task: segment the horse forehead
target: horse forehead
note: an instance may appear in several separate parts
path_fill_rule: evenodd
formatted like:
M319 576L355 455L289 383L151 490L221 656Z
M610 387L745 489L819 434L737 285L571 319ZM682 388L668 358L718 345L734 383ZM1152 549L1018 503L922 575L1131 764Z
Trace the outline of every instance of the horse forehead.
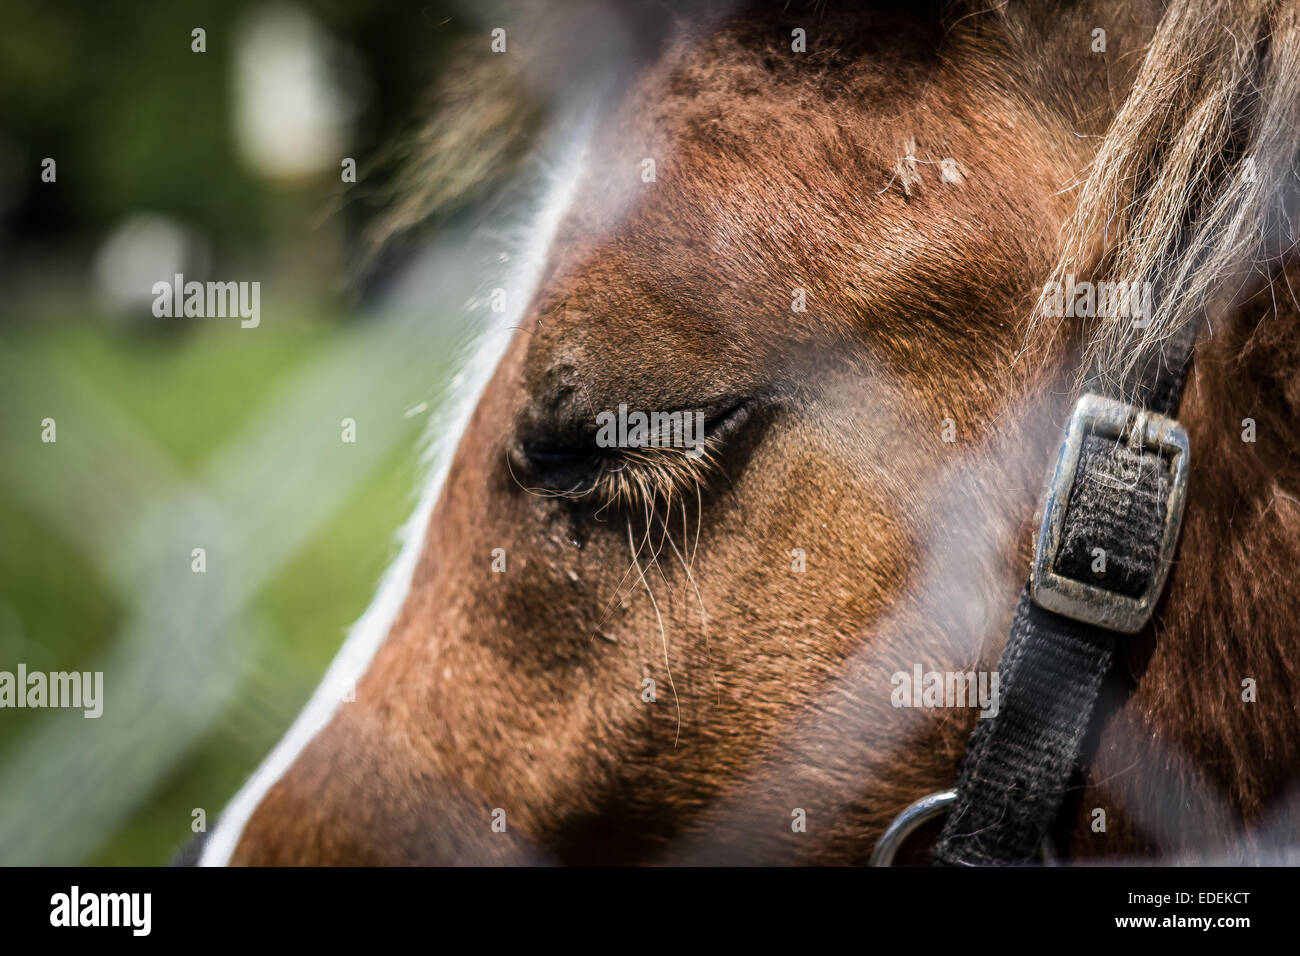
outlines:
M781 333L799 336L815 326L851 316L882 319L930 305L935 298L956 302L979 296L972 277L992 286L1003 284L1000 271L1017 274L1046 251L1035 249L1036 224L1048 220L1049 210L1029 206L1017 211L1017 193L1026 194L1025 178L1003 171L1011 186L990 201L995 182L971 183L970 176L987 176L989 167L969 150L961 153L967 181L946 181L937 161L921 167L924 180L909 197L897 179L909 146L901 134L896 149L850 142L826 130L805 130L788 142L754 139L749 158L689 131L655 149L615 152L592 169L588 182L603 182L601 187L579 195L561 230L555 268L542 291L542 312L559 318L552 329L599 325L626 330L671 312L689 311L696 320L718 328L782 317ZM791 314L794 301L805 297L821 306ZM654 160L653 179L640 178L646 160ZM610 199L609 180L619 180L617 198Z
M641 95L598 141L568 224L569 239L603 237L622 250L671 255L676 247L663 245L668 238L723 256L741 249L754 254L791 245L789 224L814 219L823 225L838 215L865 211L856 188L870 180L879 189L898 150L881 144L885 137L904 147L903 134L887 131L867 105L835 118L810 106L792 89L778 86L748 93L729 91L705 107L654 87ZM664 102L645 101L662 93ZM851 118L858 129L845 126Z
M591 188L580 189L559 233L555 267L542 291L540 311L558 320L552 328L601 326L626 330L672 313L691 312L695 321L718 327L789 310L794 287L842 282L855 263L829 253L831 233L843 235L825 213L852 193L823 159L791 149L767 149L756 138L749 160L687 129L638 149L620 143L591 164L586 181ZM860 232L868 226L860 209L853 229ZM882 166L872 182L887 180Z
M673 71L645 80L609 124L589 154L586 174L559 234L562 257L552 278L579 286L584 272L596 276L604 293L618 288L620 276L710 307L743 307L789 299L795 286L831 286L893 306L902 285L921 277L931 286L970 271L971 264L997 265L997 250L1020 252L1046 214L1027 198L1049 194L1069 172L1062 161L1053 160L1044 129L1005 97L984 95L959 70L873 84L871 65L846 67L835 87L855 86L853 95L829 96L823 74L799 81L743 67L743 83L725 70L682 93ZM978 108L980 122L970 122L969 111Z

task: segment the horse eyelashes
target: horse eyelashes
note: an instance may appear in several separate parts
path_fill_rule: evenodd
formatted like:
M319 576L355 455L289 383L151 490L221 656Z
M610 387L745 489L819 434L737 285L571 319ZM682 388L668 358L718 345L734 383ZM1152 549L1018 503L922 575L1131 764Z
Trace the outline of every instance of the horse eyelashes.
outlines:
M620 510L634 516L652 515L678 501L700 500L714 478L720 475L719 459L729 443L751 419L755 404L747 399L719 403L720 411L710 414L701 409L648 412L629 411L626 404L596 415L595 430L578 436L572 429L567 436L535 436L519 443L517 458L525 464L529 483L520 482L524 490L541 497L565 499L590 516L601 520Z

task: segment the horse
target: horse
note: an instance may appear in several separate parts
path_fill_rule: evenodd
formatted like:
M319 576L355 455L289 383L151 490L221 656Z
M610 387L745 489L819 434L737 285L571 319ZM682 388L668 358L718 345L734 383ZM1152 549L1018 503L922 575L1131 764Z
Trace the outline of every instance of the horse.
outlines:
M504 19L497 50L484 29L454 73L455 93L411 158L409 192L382 233L396 236L494 178L527 178L528 104L592 94L546 175L524 303L485 336L400 557L302 716L228 807L201 849L202 864L862 864L897 813L920 797L952 785L980 711L940 695L939 706L898 706L900 674L994 674L1033 549L1036 507L1072 403L1092 376L1118 380L1161 356L1177 321L1196 319L1196 354L1179 414L1194 457L1177 557L1152 621L1121 644L1051 838L1059 861L1249 860L1299 839L1300 669L1288 648L1300 607L1290 569L1300 565L1300 344L1294 256L1300 111L1300 7L1289 0L1227 0L806 4L757 1L741 4L574 6L531 21ZM1051 307L1087 280L1156 290L1136 311ZM624 408L657 423L620 442L597 442L600 416ZM583 47L621 75L600 86L576 71ZM686 448L674 422L703 414L703 441ZM592 23L620 25L604 47Z

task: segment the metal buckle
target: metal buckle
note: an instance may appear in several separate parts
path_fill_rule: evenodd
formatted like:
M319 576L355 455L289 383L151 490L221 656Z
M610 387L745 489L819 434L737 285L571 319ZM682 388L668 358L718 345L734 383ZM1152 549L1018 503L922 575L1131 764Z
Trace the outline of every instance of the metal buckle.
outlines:
M1079 398L1068 425L1044 504L1030 580L1032 598L1039 606L1067 617L1121 633L1136 633L1145 626L1162 592L1173 557L1185 503L1188 471L1189 444L1186 432L1176 420L1092 393ZM1128 441L1131 446L1155 450L1170 469L1170 488L1156 568L1147 591L1137 599L1054 572L1053 567L1061 544L1070 492L1074 484L1085 437L1092 434Z

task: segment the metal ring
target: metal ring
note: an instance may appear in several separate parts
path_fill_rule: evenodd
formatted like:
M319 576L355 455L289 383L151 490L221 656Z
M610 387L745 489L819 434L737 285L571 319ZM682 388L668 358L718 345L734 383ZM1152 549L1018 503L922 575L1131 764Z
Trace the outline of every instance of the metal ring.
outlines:
M886 867L891 866L898 849L915 830L925 823L945 813L956 800L958 792L954 789L932 793L909 805L892 822L879 839L871 855L868 865L874 867Z
M897 851L910 835L923 824L945 813L958 797L956 789L935 792L914 802L899 813L879 839L867 864L873 867L891 867ZM1043 866L1056 866L1059 862L1054 845L1049 836L1045 836L1040 848Z

